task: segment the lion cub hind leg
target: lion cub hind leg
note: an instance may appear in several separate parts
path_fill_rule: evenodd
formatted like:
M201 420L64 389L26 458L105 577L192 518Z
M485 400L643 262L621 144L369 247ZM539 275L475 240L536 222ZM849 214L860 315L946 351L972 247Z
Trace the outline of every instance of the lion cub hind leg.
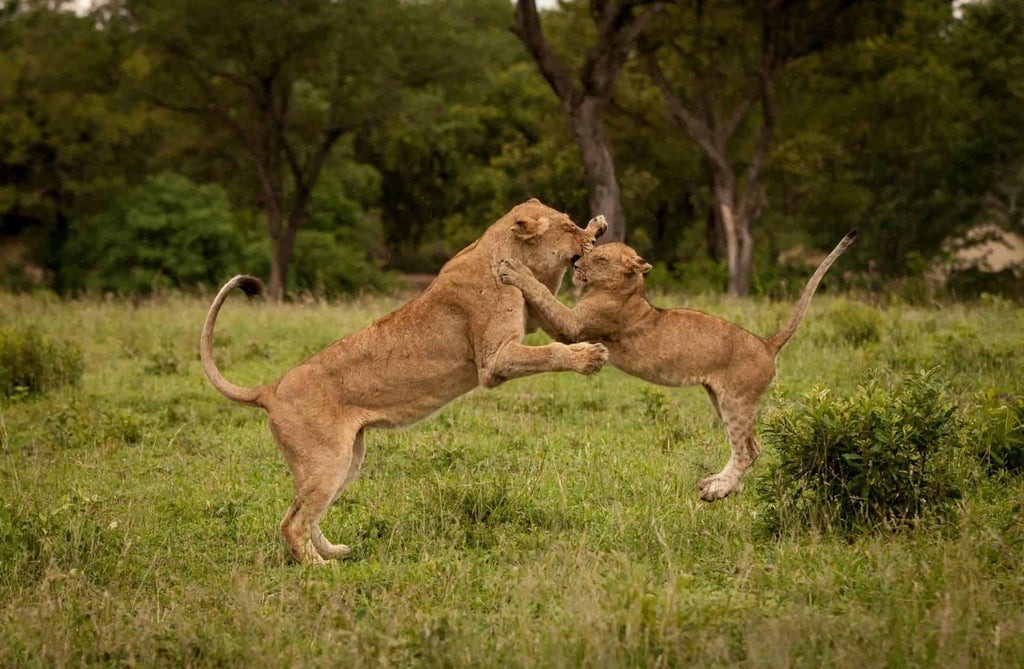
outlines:
M361 464L363 447L360 429L355 426L348 428L336 425L318 429L294 429L285 435L278 425L273 431L293 473L295 494L293 502L280 525L281 534L293 557L302 564L327 565L326 559L334 558L349 553L349 547L342 544L333 544L326 539L319 528L320 519L350 481L355 478L355 470ZM334 438L326 436L330 431L336 432ZM296 422L291 422L290 427L295 428Z
M754 422L757 400L722 396L708 388L709 395L724 424L731 448L731 455L723 470L702 480L698 485L701 499L710 502L726 497L738 487L741 477L752 465L760 454L761 449L754 436Z

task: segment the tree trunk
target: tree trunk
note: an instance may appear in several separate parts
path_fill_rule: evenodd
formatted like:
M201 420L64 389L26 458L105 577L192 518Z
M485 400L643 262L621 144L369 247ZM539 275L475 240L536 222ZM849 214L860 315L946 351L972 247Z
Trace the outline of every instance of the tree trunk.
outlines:
M298 230L297 226L285 224L278 227L279 234L271 237L271 264L268 288L268 298L275 303L283 302L286 294L286 284L296 238Z
M599 242L623 241L625 237L625 215L622 203L620 186L617 178L612 149L601 118L602 101L589 97L583 99L571 113L572 130L581 155L585 170L591 216L604 215L608 224L608 230Z
M730 174L723 174L716 173L714 193L725 238L729 273L728 294L735 296L747 296L749 292L753 269L753 237L751 233L751 220L746 207L737 204L737 196L734 177Z
M588 51L577 80L572 76L566 64L551 48L544 36L535 0L516 0L513 31L530 53L538 67L567 112L572 132L582 157L591 215L605 215L609 227L601 241L622 241L625 236L625 216L610 143L603 122L602 115L613 94L615 85L639 37L661 9L659 0L634 0L630 2L590 2L591 13L598 30L596 41Z

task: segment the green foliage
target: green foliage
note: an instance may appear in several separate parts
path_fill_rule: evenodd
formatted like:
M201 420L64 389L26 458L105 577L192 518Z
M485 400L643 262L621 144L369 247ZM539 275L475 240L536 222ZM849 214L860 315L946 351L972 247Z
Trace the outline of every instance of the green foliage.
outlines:
M239 259L241 242L232 209L224 191L216 185L198 185L179 175L165 173L149 179L115 199L109 212L92 217L73 227L66 248L68 258L63 271L63 284L71 291L109 291L123 293L146 293L165 288L191 288L201 284L214 285L241 269Z
M1005 269L998 272L984 271L974 268L952 272L945 287L946 291L954 298L964 300L975 299L983 295L995 295L1018 301L1024 301L1024 278L1019 270Z
M972 429L968 441L970 449L980 461L987 471L993 473L1001 471L1018 474L1024 472L1024 397L1014 397L992 392L979 395L977 407L973 411Z
M367 258L364 246L347 242L343 236L328 232L312 230L300 232L297 238L294 259L294 270L291 285L298 289L309 291L317 295L334 296L367 288L378 289L392 285L392 275L383 271L379 263Z
M132 96L133 76L122 66L131 53L130 34L120 22L105 23L67 11L55 11L52 7L63 3L7 2L10 14L0 19L0 193L0 233L26 231L32 261L58 271L64 259L63 245L69 220L101 211L115 190L138 179L161 137L150 109Z
M34 583L42 579L48 569L87 570L96 578L103 580L115 576L122 550L121 533L115 523L106 527L102 526L96 516L97 497L73 493L62 497L54 495L53 506L42 513L34 513L23 505L23 500L9 497L0 504L0 583L21 582Z
M41 334L33 327L0 327L0 398L17 398L45 392L69 384L76 384L82 376L84 364L82 350L75 344Z
M854 300L846 299L839 299L830 304L826 314L821 320L827 323L828 330L825 336L830 343L854 346L861 346L865 344L879 341L885 325L884 319L877 309L873 307Z
M336 168L323 175L311 201L309 225L296 236L291 287L331 296L367 289L382 289L393 285L393 277L371 253L384 246L384 236L379 216L368 212L369 204L378 198L381 187L381 176L374 168L345 158Z
M5 6L0 43L0 235L20 237L29 258L60 293L87 289L144 291L187 283L146 262L124 277L135 237L103 234L116 261L82 260L81 236L96 237L89 223L99 214L113 225L127 189L167 170L225 189L236 218L260 222L244 231L244 246L262 264L274 212L314 233L298 239L291 287L347 292L379 268L432 271L512 205L534 195L584 222L588 215L584 170L558 102L522 45L508 29L511 11L507 0L299 2L129 0L122 6L96 2L88 15L59 10L69 3L21 2ZM896 292L903 299L926 305L931 297L916 273L937 258L948 235L983 220L1020 227L1019 187L1024 134L1016 120L1024 115L1024 10L1019 0L960 3L956 19L949 1L901 0L881 3L796 5L777 37L789 56L774 88L774 141L764 179L766 207L757 227L754 293L777 297L795 294L805 278L801 269L777 265L773 257L795 240L823 250L854 225L864 232L842 265L869 269L874 290L895 276L911 276ZM673 121L640 59L633 59L619 78L607 119L630 228L626 237L656 266L651 285L695 290L721 290L724 248L717 226L709 163L699 146ZM681 47L659 54L674 86L721 108L715 114L728 118L755 79L761 30L748 2L674 4L663 9L648 36L677 40ZM544 12L544 27L552 49L576 68L596 30L586 3L568 2ZM302 204L306 196L320 197L322 180L332 180L357 208L336 227L322 227ZM742 190L762 113L755 102L728 148ZM1012 275L956 276L950 292L972 297L981 291L1019 297ZM32 286L40 274L0 264L0 283L19 291ZM333 245L347 266L336 275L317 251Z
M956 528L918 523L901 532L842 538L797 532L768 540L752 529L763 512L758 498L745 492L708 505L697 498L697 482L728 457L722 427L700 389L660 389L607 367L597 375L540 374L462 396L429 419L402 430L368 430L362 474L321 520L326 536L353 546L353 553L330 569L292 565L276 529L293 495L291 476L259 412L225 401L203 379L194 343L209 300L173 294L146 300L85 299L69 301L0 293L0 320L44 323L54 338L80 341L90 363L77 389L0 406L0 667L220 666L497 667L897 667L1024 666L1024 522L1022 476L977 477L966 487ZM216 357L228 379L248 385L267 382L341 334L360 328L401 304L401 297L364 296L330 302L270 303L231 297L217 322ZM901 305L884 307L883 316L906 334L898 346L912 353L956 323L975 322L980 343L993 347L1024 329L1024 313L1011 304L988 302L933 310ZM769 408L819 383L844 394L878 362L863 349L821 346L798 335L783 353ZM952 397L967 406L978 388L1019 388L1019 366L966 358ZM762 326L783 321L792 305L710 296L685 296L709 312ZM777 453L767 443L762 463L747 475L748 492ZM814 301L824 311L832 297Z
M851 533L902 527L913 521L939 522L949 515L960 495L951 463L964 424L934 371L907 375L894 382L894 387L887 387L875 379L860 387L854 396L845 398L821 388L804 395L804 402L794 408L776 410L767 417L762 432L766 444L779 456L758 478L757 493L762 503L764 527L773 534L812 529L823 532Z

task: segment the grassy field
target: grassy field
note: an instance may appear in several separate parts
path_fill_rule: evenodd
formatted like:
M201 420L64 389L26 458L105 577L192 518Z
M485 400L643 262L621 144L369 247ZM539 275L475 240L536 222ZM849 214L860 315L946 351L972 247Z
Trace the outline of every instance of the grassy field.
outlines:
M957 523L845 540L801 531L778 539L757 532L759 508L751 486L774 455L769 446L740 493L711 505L699 502L695 484L727 459L725 436L701 390L655 388L609 368L589 379L567 374L537 376L461 397L432 418L404 431L370 433L364 473L322 522L327 537L354 546L353 554L331 568L303 568L288 561L276 529L291 497L291 479L259 412L231 404L209 387L198 362L197 341L207 302L176 297L135 304L98 300L73 303L0 294L0 327L35 323L40 332L79 343L85 355L85 374L78 386L0 405L0 666L308 666L599 667L727 666L776 667L1024 667L1024 476L988 476L970 466ZM847 394L871 376L940 365L939 375L966 408L979 392L1023 393L1024 310L1004 302L926 309L889 304L862 336L850 303L821 295L780 360L779 376L761 412L784 409L816 385ZM399 299L367 298L346 303L273 306L231 298L218 321L217 360L228 378L247 385L268 382L305 356L399 305ZM660 296L655 303L711 310L761 334L771 334L788 316L790 304Z

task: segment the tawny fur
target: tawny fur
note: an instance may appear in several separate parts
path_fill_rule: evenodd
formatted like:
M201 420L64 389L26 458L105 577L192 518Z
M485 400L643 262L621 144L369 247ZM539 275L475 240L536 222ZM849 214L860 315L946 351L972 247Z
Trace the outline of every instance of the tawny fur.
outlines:
M510 256L530 269L544 291L557 291L564 273L575 258L589 251L606 226L603 220L593 220L586 230L575 225L569 217L533 199L516 207L490 227L480 238L451 259L423 293L391 314L323 349L267 386L248 388L230 383L215 366L212 349L213 331L217 315L228 294L237 287L250 294L260 291L258 279L238 275L223 286L213 302L204 325L200 347L204 372L217 390L233 401L265 409L270 427L294 477L294 500L279 528L291 553L299 562L317 564L350 552L347 546L328 542L318 525L327 508L356 477L365 453L364 430L371 427L391 428L408 425L432 414L446 403L480 385L493 387L507 380L547 371L597 372L608 357L601 344L579 343L527 347L519 343L527 330L536 329L537 318L527 309L521 292L498 281L495 275L498 260Z
M655 384L670 386L703 386L726 429L732 455L723 470L699 482L700 497L708 502L728 496L737 486L742 475L754 463L761 449L754 435L755 408L775 376L777 354L796 331L824 274L857 236L854 230L823 260L810 279L787 324L775 335L764 339L722 319L690 309L661 310L652 306L644 296L644 275L651 268L632 248L617 242L598 247L575 263L574 282L587 290L573 310L563 305L531 275L530 269L513 257L500 262L497 274L502 281L521 289L529 305L537 310L544 331L562 342L590 341L602 343L608 348L610 365Z

